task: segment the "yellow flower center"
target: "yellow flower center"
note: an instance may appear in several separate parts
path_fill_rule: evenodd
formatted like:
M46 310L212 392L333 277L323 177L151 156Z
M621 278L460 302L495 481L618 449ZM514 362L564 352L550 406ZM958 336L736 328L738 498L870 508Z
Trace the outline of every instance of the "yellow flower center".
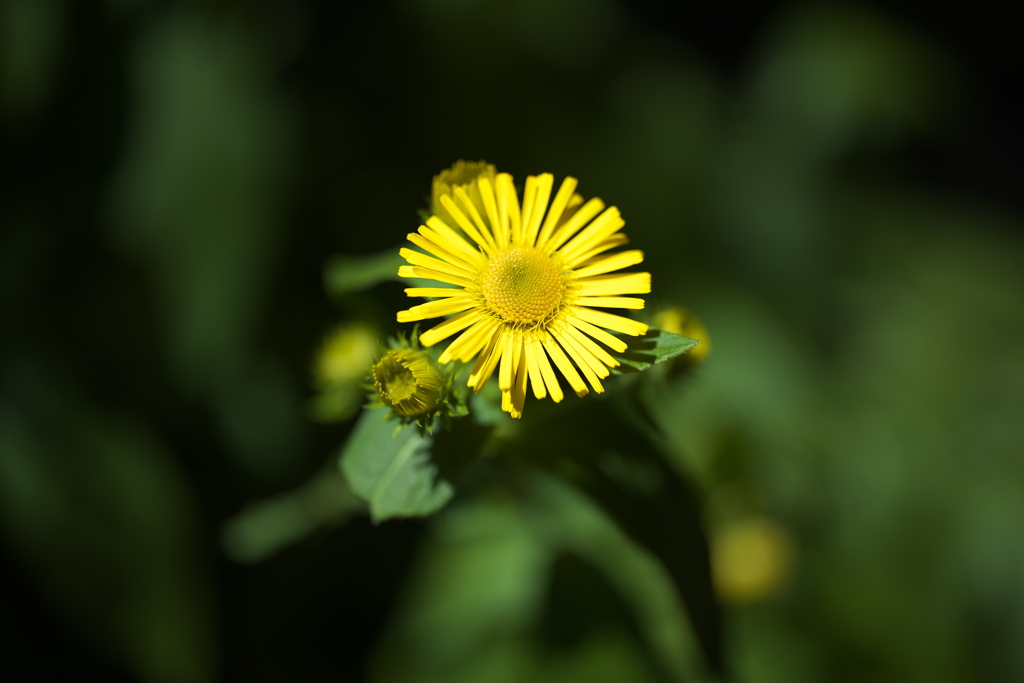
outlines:
M480 281L481 291L488 307L506 321L525 324L536 324L543 321L556 311L564 297L565 285L562 269L551 257L532 247L517 245L508 248L490 259L482 272Z

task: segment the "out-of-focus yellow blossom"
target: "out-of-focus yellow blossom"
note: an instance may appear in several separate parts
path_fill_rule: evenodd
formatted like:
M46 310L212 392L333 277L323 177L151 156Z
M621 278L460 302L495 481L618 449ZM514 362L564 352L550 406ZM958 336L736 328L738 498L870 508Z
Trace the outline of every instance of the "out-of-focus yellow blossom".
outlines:
M653 318L654 327L673 333L696 339L703 342L689 350L684 356L699 363L707 356L711 349L711 343L707 329L697 317L689 310L681 307L672 307L659 311Z
M728 524L714 534L711 546L712 574L717 593L723 601L734 603L749 603L758 601L775 593L783 584L791 572L794 558L794 546L790 534L779 524L765 518L750 518Z
M317 384L322 387L361 383L366 377L375 355L379 348L378 339L369 326L362 323L352 323L337 327L328 335L316 357L314 369Z
M449 225L456 225L455 221L441 202L441 197L446 196L454 199L456 188L461 188L471 199L480 200L479 190L477 188L477 179L483 177L493 185L497 173L494 165L481 160L475 162L460 160L434 177L432 185L431 212Z

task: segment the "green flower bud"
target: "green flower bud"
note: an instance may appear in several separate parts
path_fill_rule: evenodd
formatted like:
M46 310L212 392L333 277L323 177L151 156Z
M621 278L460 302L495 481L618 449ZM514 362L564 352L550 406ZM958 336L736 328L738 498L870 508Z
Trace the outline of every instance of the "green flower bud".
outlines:
M442 398L444 382L434 362L425 352L411 348L400 348L388 351L372 368L373 380L382 402L398 415L407 418L423 416L436 410Z

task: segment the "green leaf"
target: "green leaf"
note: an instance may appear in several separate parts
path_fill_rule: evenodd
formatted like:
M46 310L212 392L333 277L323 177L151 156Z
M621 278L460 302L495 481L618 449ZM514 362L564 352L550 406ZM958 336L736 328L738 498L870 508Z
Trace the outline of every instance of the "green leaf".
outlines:
M619 591L640 608L651 611L641 622L650 625L654 619L661 624L647 634L652 646L661 652L668 669L684 673L679 680L695 680L697 671L719 673L723 666L721 614L712 589L708 545L702 524L699 501L690 487L662 457L660 450L661 437L650 430L647 421L626 420L621 405L613 401L581 401L558 413L557 423L536 423L500 446L502 455L521 458L528 464L547 471L592 501L632 542L660 561L689 621L688 633L681 633L683 616L672 614L664 598L658 596L650 578L616 580L617 586L637 585L636 591ZM606 546L612 558L626 556L606 539L594 547ZM621 562L610 558L607 568L624 567ZM594 555L594 564L603 566Z
M629 341L629 346L625 352L611 354L622 364L611 371L615 374L621 374L632 373L646 370L654 365L663 363L680 355L701 342L701 341L673 333L651 328L646 334Z
M313 420L323 423L335 423L347 421L355 415L362 405L366 393L359 385L344 384L329 386L309 401L308 412Z
M228 555L240 562L259 562L298 542L318 529L330 525L338 525L348 520L351 515L363 508L362 502L354 497L341 473L331 468L327 471L316 475L300 487L271 498L251 504L225 524L222 534L223 545Z
M366 290L385 281L396 279L399 267L407 262L399 254L398 247L377 254L358 256L343 254L338 254L331 257L326 265L324 275L324 284L327 291L336 296L349 294Z
M431 515L445 505L454 494L451 484L438 476L438 469L431 460L432 436L423 434L414 424L396 430L396 422L383 419L391 413L387 408L373 408L364 411L341 455L340 465L354 493L369 504L372 518L379 521L395 517L419 517Z
M96 408L97 400L79 394L73 383L29 355L19 355L0 367L0 537L51 617L99 656L123 668L129 679L150 683L206 682L216 680L219 667L209 553L202 547L195 497L178 457L161 439L158 431L142 419Z

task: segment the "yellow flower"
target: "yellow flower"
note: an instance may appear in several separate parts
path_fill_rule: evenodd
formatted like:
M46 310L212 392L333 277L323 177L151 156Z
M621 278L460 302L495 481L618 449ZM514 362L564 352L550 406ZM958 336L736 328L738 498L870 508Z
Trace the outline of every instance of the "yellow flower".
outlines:
M776 592L782 585L790 573L794 557L793 541L785 528L770 520L762 518L752 518L732 523L716 533L712 540L712 573L716 590L723 600L734 603L746 603L758 601Z
M328 335L315 359L314 371L318 384L323 387L347 384L356 384L365 379L367 369L371 364L378 347L377 337L368 325L361 323L353 323L337 327Z
M435 410L442 396L443 380L435 366L424 352L411 348L390 349L372 368L373 379L382 401L396 414L403 417L414 417L423 415Z
M410 322L453 315L419 336L426 347L462 332L439 357L439 362L477 360L466 384L478 392L497 369L503 410L518 418L522 415L528 383L539 400L549 395L556 403L564 397L551 361L579 397L589 393L583 376L597 394L603 392L602 381L618 363L601 345L622 353L627 343L605 330L642 336L648 325L597 309L642 309L643 299L621 295L649 293L650 273L614 273L644 260L640 250L605 253L627 242L619 210L595 198L575 208L576 179L567 177L548 206L554 182L551 173L527 177L522 206L510 175L501 173L492 180L486 174L477 176L470 186L454 186L451 195L441 194L439 203L451 217L451 223L435 215L407 238L424 252L403 248L400 254L411 264L400 267L399 276L433 280L448 286L406 288L409 297L429 297L436 300L397 313L398 322Z
M703 360L711 350L711 342L707 329L697 317L690 310L680 307L672 307L661 311L654 316L653 322L656 327L665 331L696 339L703 342L689 350L685 357L698 362Z
M450 168L443 171L434 177L432 185L431 212L451 226L456 224L441 203L441 196L453 196L455 187L460 187L465 191L479 204L480 199L475 182L477 178L483 176L493 183L496 175L496 170L495 166L484 161L472 162L459 160Z

